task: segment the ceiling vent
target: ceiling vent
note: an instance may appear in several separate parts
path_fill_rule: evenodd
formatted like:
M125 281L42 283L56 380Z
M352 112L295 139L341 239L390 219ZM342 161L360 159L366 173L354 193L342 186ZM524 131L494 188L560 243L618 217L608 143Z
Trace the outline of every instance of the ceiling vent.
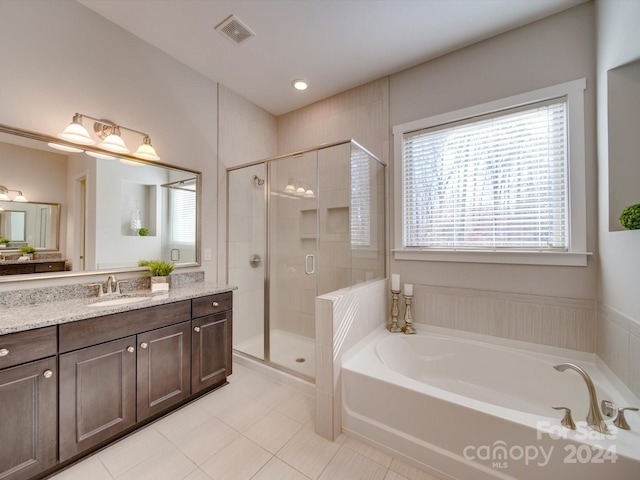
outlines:
M221 23L215 27L215 29L234 44L239 46L254 37L256 35L236 17L234 15L230 15Z

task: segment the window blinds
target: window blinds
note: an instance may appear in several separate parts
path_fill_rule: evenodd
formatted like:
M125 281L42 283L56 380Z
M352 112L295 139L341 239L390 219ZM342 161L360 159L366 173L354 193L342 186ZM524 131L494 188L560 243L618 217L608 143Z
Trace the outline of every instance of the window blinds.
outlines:
M567 126L566 98L556 99L405 134L403 138L403 247L490 250L503 249L568 251Z
M184 183L169 190L170 194L171 228L171 240L176 243L193 243L196 233L196 199L195 182L190 183Z
M353 148L351 154L351 208L350 212L351 242L352 247L369 247L371 244L371 202L370 167L370 158L367 153L357 148Z

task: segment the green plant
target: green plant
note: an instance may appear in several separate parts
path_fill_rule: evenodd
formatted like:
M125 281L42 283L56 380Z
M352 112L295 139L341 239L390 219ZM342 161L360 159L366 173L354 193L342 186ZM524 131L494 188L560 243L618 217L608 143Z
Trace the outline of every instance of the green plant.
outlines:
M640 203L634 204L627 207L623 210L619 218L621 225L625 228L631 230L640 229Z
M175 266L173 262L169 262L161 260L155 260L149 261L145 260L141 260L138 262L138 266L149 267L149 270L152 276L168 276L173 270Z
M10 241L10 239L3 237L1 237L0 240L0 244L8 244Z
M21 246L23 247L19 247L19 249L22 253L27 254L32 254L36 252L36 250L34 247L30 246Z
M138 234L141 236L148 236L150 232L149 231L148 229L143 227L139 229Z

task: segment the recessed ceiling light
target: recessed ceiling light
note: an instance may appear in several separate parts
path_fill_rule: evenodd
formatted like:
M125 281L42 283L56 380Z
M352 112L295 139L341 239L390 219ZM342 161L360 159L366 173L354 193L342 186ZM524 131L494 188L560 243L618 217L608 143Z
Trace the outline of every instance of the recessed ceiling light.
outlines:
M296 89L301 91L307 89L308 85L306 81L302 79L296 79L292 82L292 86Z

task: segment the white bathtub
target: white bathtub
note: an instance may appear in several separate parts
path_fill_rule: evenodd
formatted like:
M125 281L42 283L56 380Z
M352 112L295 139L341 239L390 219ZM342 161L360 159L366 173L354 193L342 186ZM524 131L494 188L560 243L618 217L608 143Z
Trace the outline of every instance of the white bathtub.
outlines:
M618 429L605 417L612 430L612 435L603 435L587 427L588 393L583 379L574 371L557 372L552 365L570 362L580 365L591 377L596 387L599 402L604 399L612 401L619 407L640 406L640 402L594 355L567 350L432 327L421 327L417 335L391 334L381 327L344 356L342 370L342 420L343 430L444 479L574 479L640 479L640 413L627 411L626 417L631 427L630 431ZM563 413L550 408L558 405L571 407L578 429L570 432L559 424Z

